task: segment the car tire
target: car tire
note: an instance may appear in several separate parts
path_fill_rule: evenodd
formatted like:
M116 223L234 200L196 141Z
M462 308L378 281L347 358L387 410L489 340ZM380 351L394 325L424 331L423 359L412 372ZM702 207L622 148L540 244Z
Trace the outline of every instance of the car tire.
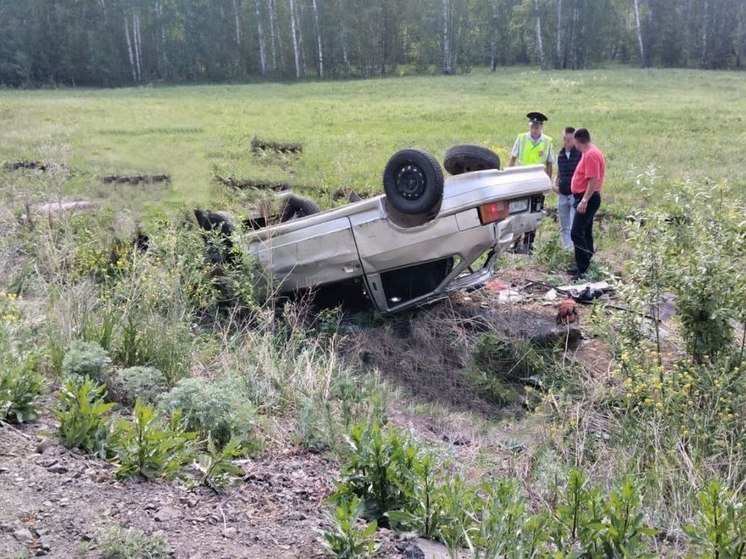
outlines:
M280 221L282 223L286 222L291 219L305 217L319 212L320 210L319 206L311 199L296 195L291 194L286 197Z
M434 216L442 203L444 180L442 169L436 159L426 151L414 148L409 148L395 153L389 160L385 168L383 176L383 184L387 203L401 214L419 216Z
M500 160L498 155L493 151L487 148L477 145L464 144L454 146L448 149L445 155L444 164L446 171L452 175L458 175L469 172L494 169L499 171L500 165Z

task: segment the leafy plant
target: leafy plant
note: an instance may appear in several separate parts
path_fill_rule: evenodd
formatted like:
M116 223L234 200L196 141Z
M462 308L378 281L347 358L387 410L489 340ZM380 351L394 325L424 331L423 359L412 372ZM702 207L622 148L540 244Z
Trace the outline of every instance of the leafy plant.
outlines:
M218 448L210 436L208 436L207 445L207 453L202 453L194 466L200 471L199 485L205 485L216 491L224 489L233 479L244 475L243 470L232 462L232 460L242 455L244 450L241 446L240 441L236 439L231 439L223 448Z
M84 379L73 377L66 379L58 394L58 403L54 414L60 424L57 431L64 445L69 448L80 448L103 458L107 455L110 426L110 415L113 404L104 402L106 391L104 386L98 385L87 375Z
M376 520L371 521L364 527L359 526L362 514L365 507L363 501L356 496L350 499L339 502L331 512L327 512L325 516L333 528L321 531L322 545L339 559L361 559L370 556L378 548L373 538L377 528Z
M717 480L711 480L704 490L700 491L697 497L701 508L697 514L697 522L687 526L684 530L691 541L698 557L704 557L716 559L739 559L746 556L746 512L745 503L741 500L721 482Z
M419 448L406 437L393 430L386 430L376 423L360 423L353 425L347 438L350 454L348 461L343 471L343 477L333 498L335 503L339 503L353 496L359 497L363 502L365 518L376 519L381 524L388 524L387 512L406 508L413 496L416 474L415 465L419 458Z
M469 547L476 559L527 559L543 556L545 545L550 536L549 519L545 513L531 514L514 480L499 480L493 483L485 482L482 486L481 498L477 501L474 513L475 527L465 535Z
M0 372L0 420L6 420L16 423L22 423L36 419L40 411L37 405L38 400L43 388L43 376L36 370L38 359L35 354L31 353L20 355L10 351L4 355L0 357L0 364L2 368Z
M175 411L167 422L154 408L149 407L138 400L135 405L132 420L122 418L116 422L112 442L114 461L117 465L117 476L122 477L140 475L149 479L160 477L171 479L179 475L185 465L194 459L194 444L197 434L186 430L179 411Z
M118 526L111 526L99 536L99 545L102 559L164 559L169 556L166 541L159 535L148 535L141 531L133 528L125 529Z

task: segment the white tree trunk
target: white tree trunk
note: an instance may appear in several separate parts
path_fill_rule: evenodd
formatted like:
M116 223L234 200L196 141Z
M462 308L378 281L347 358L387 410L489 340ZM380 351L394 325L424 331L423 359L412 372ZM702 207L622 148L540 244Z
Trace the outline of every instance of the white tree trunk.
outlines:
M538 0L534 0L534 5L536 12L536 34L537 46L539 58L540 66L542 69L546 69L546 63L543 42L541 24L541 16L540 16Z
M274 0L268 0L268 5L270 25L270 44L271 66L273 70L277 70L277 44L276 35L279 35L276 10L275 7Z
M134 57L130 35L127 13L124 16L125 38L126 36L128 55L130 63L133 81L135 83L137 83L137 75Z
M259 47L259 58L261 75L265 76L267 72L267 61L265 40L263 30L260 7L260 0L255 0L255 8L257 23L257 28Z
M346 0L339 0L338 7L338 20L341 26L341 36L340 38L342 51L344 71L345 78L349 78L351 73L348 50L348 35L346 19L347 14L346 13L347 9Z
M559 68L565 68L564 59L562 49L562 36L563 32L562 21L562 6L563 2L562 0L558 0L557 9L557 36L556 51L557 63Z
M643 35L641 25L639 2L641 0L634 0L634 5L636 28L641 61L641 65L644 67L647 67L647 62L644 45Z
M237 46L241 44L240 27L239 8L238 4L238 0L233 0L234 15L235 35L235 43ZM258 12L257 15L258 18Z
M140 27L140 20L139 15L135 13L133 16L133 34L135 50L135 56L137 72L137 78L138 82L142 82L142 65L143 67L142 58L141 38Z
M709 0L704 0L703 8L702 27L702 44L700 66L705 67L707 63L707 49L709 21Z
M312 0L312 5L314 16L314 21L317 44L318 68L318 76L323 79L324 75L323 54L321 31L319 23L319 19L318 10L317 0Z
M300 55L296 27L295 0L289 0L291 29L291 34L293 47L295 67L295 72L296 78L301 78Z
M443 73L448 75L452 74L451 59L451 39L449 15L450 10L449 9L450 0L443 0L442 5L443 35Z

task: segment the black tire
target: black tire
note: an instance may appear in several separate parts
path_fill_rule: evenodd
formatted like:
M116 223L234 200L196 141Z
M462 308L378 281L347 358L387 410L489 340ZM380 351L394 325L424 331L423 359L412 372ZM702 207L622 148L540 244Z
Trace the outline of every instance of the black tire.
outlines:
M308 198L291 194L287 196L285 202L280 220L280 222L285 222L291 219L305 217L319 212L320 208L316 203Z
M389 160L385 168L383 176L383 184L387 202L400 213L408 215L432 215L433 210L440 207L442 201L444 181L442 169L436 159L426 151L414 148L410 148L395 153Z
M458 175L469 172L494 169L499 170L500 166L500 160L498 155L490 149L477 145L464 144L454 146L448 149L445 155L444 164L445 169L452 175Z

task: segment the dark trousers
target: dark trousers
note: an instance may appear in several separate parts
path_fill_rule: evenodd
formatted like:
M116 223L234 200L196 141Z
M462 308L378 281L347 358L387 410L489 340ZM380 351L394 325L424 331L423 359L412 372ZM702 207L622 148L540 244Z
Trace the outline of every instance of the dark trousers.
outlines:
M582 199L582 195L575 195L574 207L576 209L571 230L571 238L574 245L575 255L575 259L579 274L585 273L589 267L591 259L594 253L594 247L592 229L594 217L600 206L601 198L599 193L595 192L588 201L585 214L577 212L577 207Z

